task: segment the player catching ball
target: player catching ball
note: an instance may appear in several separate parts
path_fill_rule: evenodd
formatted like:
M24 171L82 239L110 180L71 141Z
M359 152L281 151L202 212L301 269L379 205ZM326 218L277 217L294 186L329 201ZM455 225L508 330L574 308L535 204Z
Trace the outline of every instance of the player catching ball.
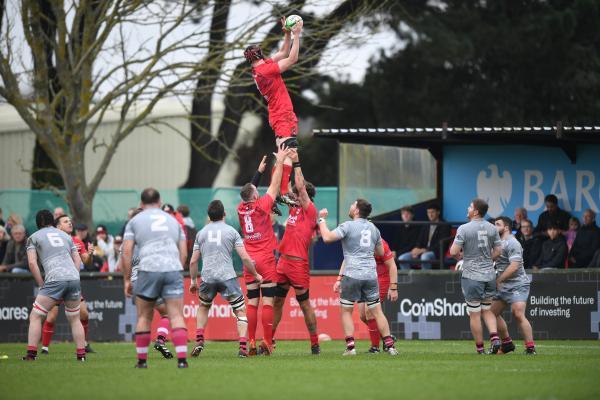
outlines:
M296 138L298 131L297 120L289 94L281 74L298 62L300 42L300 35L302 31L303 23L299 16L295 19L290 18L286 25L286 18L282 17L282 28L285 32L283 43L279 51L269 59L265 58L259 45L255 44L248 46L244 52L244 56L251 65L253 78L259 91L266 101L268 105L269 123L275 134L275 141L278 148L298 147ZM283 177L280 187L281 200L286 204L296 205L295 201L288 195L290 177L292 170L292 162L290 158L286 158L283 169ZM298 21L289 28L290 23L294 20ZM292 44L292 32L295 37Z

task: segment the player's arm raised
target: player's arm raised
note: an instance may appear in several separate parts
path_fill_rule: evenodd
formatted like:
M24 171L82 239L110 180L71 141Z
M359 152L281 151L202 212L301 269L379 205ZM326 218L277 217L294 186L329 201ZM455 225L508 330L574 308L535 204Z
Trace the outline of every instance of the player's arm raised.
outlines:
M271 178L271 181L267 191L267 194L274 200L278 193L281 182L283 169L283 165L285 158L289 156L290 152L290 149L283 149L279 148L277 153L274 153L276 160L275 165L275 169Z
M303 22L299 20L291 29L294 34L294 38L289 55L285 58L278 61L277 63L281 72L285 71L292 67L298 60L299 56L300 34L302 31Z
M258 282L262 282L262 276L258 273L256 269L254 260L251 259L244 246L242 245L235 247L237 253L241 259L248 272L255 277Z
M327 244L337 241L341 239L335 232L329 230L325 218L327 217L328 213L327 209L323 209L319 211L319 217L318 224L323 241Z
M298 192L299 196L299 200L302 207L306 210L310 206L311 202L306 189L305 180L303 176L299 159L299 155L296 149L292 149L290 155L291 161L292 159L295 178L295 186Z
M197 291L197 286L198 264L201 255L200 250L194 249L192 253L189 266L190 280L190 285L189 289L190 293L195 294Z
M27 252L28 262L29 268L38 286L42 287L44 283L38 264L37 260L37 253L35 249L28 249Z
M282 27L284 34L284 39L281 47L279 51L272 56L272 61L277 62L287 57L290 51L291 43L291 31L285 28L286 21L286 17L284 15L281 19Z

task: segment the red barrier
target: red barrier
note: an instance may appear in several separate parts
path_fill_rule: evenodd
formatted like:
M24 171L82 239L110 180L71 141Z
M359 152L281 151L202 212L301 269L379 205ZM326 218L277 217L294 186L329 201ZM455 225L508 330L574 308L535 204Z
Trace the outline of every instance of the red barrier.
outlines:
M343 339L344 335L341 327L339 298L337 294L333 292L332 288L337 276L311 276L310 300L315 310L317 319L318 333L327 335L334 339ZM237 340L236 320L232 313L231 308L227 302L217 295L210 310L208 324L204 336L209 340ZM291 289L284 305L283 316L276 333L276 338L284 340L289 339L308 339L308 332L304 322L303 314ZM196 316L199 303L198 298L189 293L190 278L185 278L184 316L186 320L188 331L188 336L191 340L195 340ZM363 339L369 338L366 326L360 321L357 308L354 312L355 330L355 337ZM257 333L257 338L262 338L262 328L259 310ZM158 321L158 316L156 312L151 332L156 332ZM242 279L239 280L245 294L245 286Z

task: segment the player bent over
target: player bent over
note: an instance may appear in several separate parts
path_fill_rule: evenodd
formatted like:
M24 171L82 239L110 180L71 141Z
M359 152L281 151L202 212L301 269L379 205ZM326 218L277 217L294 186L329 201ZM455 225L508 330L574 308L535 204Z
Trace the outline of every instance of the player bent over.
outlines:
M509 335L507 325L501 314L508 304L511 308L511 311L525 342L525 355L536 355L531 324L525 316L526 305L530 289L530 281L524 269L523 262L523 249L518 240L511 234L512 228L512 220L504 215L495 219L495 225L502 241L502 252L496 260L497 280L496 278L497 291L493 301L491 310L497 318L498 332L502 341L501 352L506 353L516 350Z
M501 344L497 331L496 317L491 311L491 303L496 291L496 282L493 262L501 253L501 241L496 227L483 219L488 209L488 205L483 199L475 199L469 204L467 217L471 221L458 227L455 239L450 249L450 254L455 257L460 258L461 248L463 252L463 268L461 280L461 285L470 320L470 328L475 342L477 354L485 354L483 340L483 329L481 321L482 316L490 334L491 345L489 353L496 354L500 350Z
M125 230L123 248L124 285L127 294L132 294L131 274L133 250L134 246L139 247L139 268L135 289L137 313L136 338L137 368L147 368L147 354L151 339L150 331L155 303L159 297L164 299L172 329L172 338L178 358L178 368L187 368L187 331L183 315L183 297L184 291L182 271L187 257L186 239L181 226L175 218L160 209L161 202L159 192L152 188L147 188L140 194L143 211L129 221Z
M319 211L319 227L324 243L330 243L341 240L344 256L344 268L334 285L334 291L340 293L341 316L344 333L346 337L346 349L343 355L356 355L354 336L354 323L352 317L354 302L365 302L376 321L379 332L390 355L398 355L394 345L394 340L390 333L388 322L381 309L375 259L374 255L383 256L384 252L379 230L372 223L367 220L372 210L371 204L366 199L357 199L351 206L349 212L350 221L344 222L331 232L328 228L325 219L328 213L326 209Z
M380 302L383 303L387 299L395 302L398 298L398 279L397 266L395 262L394 255L386 241L382 238L384 252L384 256L375 256L379 289ZM365 303L359 303L360 320L367 325L371 342L369 353L375 354L380 353L379 342L381 338L376 321L369 309L365 305ZM388 351L384 343L384 351Z
M274 310L273 337L281 319L284 303L290 286L294 287L295 294L304 316L305 323L309 332L312 354L316 355L320 354L317 330L317 322L314 310L310 303L309 296L310 279L309 250L312 240L316 233L317 209L312 201L316 193L314 186L304 180L297 151L292 149L290 156L293 162L295 178L294 193L300 206L290 206L285 232L279 248L280 256L277 265L277 291L275 295Z
M193 357L197 357L204 349L204 333L208 319L208 314L213 300L218 292L226 301L228 301L237 320L237 327L239 338L239 349L238 356L244 358L248 356L247 341L248 322L244 298L233 266L232 253L234 248L242 260L246 269L259 284L263 279L256 271L253 261L245 250L242 238L236 230L225 223L225 211L221 200L214 200L209 204L207 212L210 222L198 233L195 239L192 256L190 262L190 271L191 281L189 290L193 295L198 292L200 303L197 316L196 345L191 354ZM201 283L198 290L197 284L198 262L200 256L202 257Z
M300 37L303 25L301 21L295 24L290 31L285 28L285 17L282 17L282 27L285 33L281 49L270 59L265 58L259 45L249 45L244 52L244 56L249 64L251 64L253 78L259 91L268 104L269 123L275 134L277 148L286 148L297 147L297 139L298 129L297 120L289 94L281 74L292 67L298 60L299 55ZM292 160L287 158L283 168L283 177L280 187L281 198L285 204L296 204L288 194L288 186L292 169ZM294 41L291 45L291 32L294 33Z
M86 250L84 243L78 238L72 235L73 231L73 225L70 217L64 214L60 214L55 218L54 223L55 227L70 235L77 249L83 264L88 264L93 253L93 249L91 246ZM41 354L49 355L49 348L54 332L54 325L58 315L58 305L50 310L44 322L42 329L42 345ZM89 315L86 302L82 295L80 307L80 320L83 326L86 344L85 345L86 353L95 353L87 341L89 321Z
M81 261L78 251L70 236L53 226L54 220L53 214L48 210L41 210L36 215L36 223L39 230L29 238L26 246L29 266L31 272L40 289L34 303L30 318L27 353L23 360L35 360L37 355L37 345L40 339L42 323L51 308L55 306L62 300L65 305L65 313L71 328L73 338L76 344L76 355L78 361L85 361L85 339L83 327L80 320L80 304L81 294L79 268ZM46 276L42 278L37 260L41 260Z

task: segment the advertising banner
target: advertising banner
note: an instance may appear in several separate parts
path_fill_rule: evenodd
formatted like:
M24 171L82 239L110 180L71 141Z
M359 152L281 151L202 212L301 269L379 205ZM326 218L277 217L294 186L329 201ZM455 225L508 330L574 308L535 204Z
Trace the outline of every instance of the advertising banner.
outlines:
M577 161L574 165L562 149L550 147L506 145L508 146L445 146L443 157L444 218L449 221L465 221L467 208L472 199L477 197L485 199L489 205L488 215L493 218L503 215L512 216L516 207L526 207L530 218L536 225L538 216L545 209L544 200L545 195L553 193L558 197L560 207L579 217L585 209L590 208L598 212L600 205L600 164L598 160L600 145L577 145Z
M399 300L395 302L384 302L383 309L390 323L392 333L400 339L470 339L469 322L460 286L460 274L451 272L425 273L399 274ZM600 271L588 270L543 272L532 274L531 291L527 306L527 315L533 327L535 339L600 339ZM82 286L89 312L89 341L131 341L135 332L136 310L132 299L124 297L122 279L108 280L83 280ZM32 281L0 280L0 342L25 342L27 338L28 318L35 295L35 288ZM331 290L337 276L312 276L310 292L318 323L318 331L335 339L343 339L344 335L341 327L338 296ZM237 340L236 321L227 302L217 296L209 313L209 319L205 335L208 340ZM309 339L298 302L291 290L286 299L281 323L276 334L276 339ZM186 290L184 312L190 340L194 339L199 300L188 292L189 278L185 278ZM55 328L54 341L72 340L62 305ZM356 337L366 339L369 333L354 312ZM515 323L507 310L504 314L512 336L518 337ZM262 338L260 314L256 337ZM155 332L158 319L156 314L152 325Z

